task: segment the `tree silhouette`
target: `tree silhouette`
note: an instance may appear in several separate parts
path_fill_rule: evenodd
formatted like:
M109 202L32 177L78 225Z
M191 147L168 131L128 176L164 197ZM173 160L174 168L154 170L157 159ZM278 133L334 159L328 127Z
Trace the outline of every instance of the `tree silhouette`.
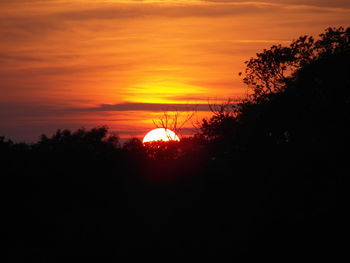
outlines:
M350 29L340 28L329 28L323 33L319 35L320 39L315 41L313 37L305 36L300 37L292 42L289 46L285 47L281 45L274 45L269 49L257 54L256 57L245 62L247 66L243 80L253 91L252 98L257 101L265 98L270 94L284 91L288 82L293 79L294 75L298 70L314 61L331 54L346 52L349 47L349 39Z
M231 107L232 111L219 111L208 120L203 120L201 133L207 138L222 141L222 145L217 149L218 153L224 149L229 150L232 154L249 149L255 149L254 152L267 151L284 148L299 147L307 152L325 152L328 146L335 147L332 142L337 136L335 132L342 134L344 142L347 141L346 137L349 107L349 99L350 67L349 63L350 43L350 29L338 28L328 28L316 41L312 37L304 36L295 41L288 47L276 46L257 54L257 58L252 58L247 63L246 75L243 81L254 91L250 97Z

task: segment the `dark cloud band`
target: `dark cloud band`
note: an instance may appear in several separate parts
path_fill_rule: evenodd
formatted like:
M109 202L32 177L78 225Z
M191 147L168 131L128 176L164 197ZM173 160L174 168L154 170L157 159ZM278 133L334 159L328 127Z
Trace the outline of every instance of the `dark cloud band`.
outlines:
M154 112L175 111L210 111L210 107L209 104L174 104L168 103L170 104L164 103L130 103L126 103L114 104L102 104L96 107L76 109L76 110L81 111L147 111Z

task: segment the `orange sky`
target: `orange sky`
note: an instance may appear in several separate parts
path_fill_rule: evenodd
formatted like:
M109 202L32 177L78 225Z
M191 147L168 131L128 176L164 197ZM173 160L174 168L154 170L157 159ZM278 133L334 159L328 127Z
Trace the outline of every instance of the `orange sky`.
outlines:
M194 104L206 104L210 101L221 100L243 96L247 91L237 73L244 70L244 61L263 49L279 43L285 44L301 35L317 35L329 26L350 26L350 0L339 0L233 1L227 0L207 1L193 0L135 1L61 0L0 0L0 134L15 140L35 141L41 133L52 134L56 129L88 127L107 124L113 132L118 132L121 137L141 136L154 127L152 120L165 110L183 110L180 104L185 104L187 108ZM202 111L199 118L208 113ZM205 110L203 106L198 111Z

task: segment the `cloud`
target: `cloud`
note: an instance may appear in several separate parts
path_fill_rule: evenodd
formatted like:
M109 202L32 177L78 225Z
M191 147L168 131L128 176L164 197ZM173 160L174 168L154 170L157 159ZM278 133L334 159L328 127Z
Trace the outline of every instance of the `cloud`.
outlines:
M52 116L54 111L55 110L51 107L47 105L39 105L28 103L17 103L1 102L0 105L0 123L9 122L11 122L11 119L16 117L17 116L21 116L19 117L24 118L34 116Z
M331 7L346 8L350 8L350 1L346 0L284 0L283 2L284 4L293 5L307 5L323 7ZM226 3L237 3L252 2L256 2L281 3L281 1L279 0L265 0L261 1L257 0L252 1L242 0L201 0L204 2Z
M22 61L29 62L38 62L45 61L45 59L29 55L23 54L25 55L11 54L0 53L0 63L4 61L17 61L24 62Z
M5 79L8 78L14 78L19 75L23 77L28 77L50 75L67 75L89 73L99 72L103 72L109 70L116 70L120 71L130 69L131 65L123 64L118 64L110 65L82 65L60 66L51 66L34 68L34 67L30 68L10 70L6 70L0 71L0 77Z
M44 22L57 21L97 20L126 19L148 17L166 17L170 18L193 17L214 17L229 16L253 13L269 13L292 6L298 5L300 9L306 9L311 12L332 11L326 7L337 7L341 8L350 7L350 3L347 4L343 3L335 4L330 1L322 1L323 4L317 4L319 1L311 1L312 5L307 1L296 1L291 0L286 2L280 3L280 1L222 1L208 0L210 1L203 1L182 3L167 1L154 3L150 2L137 1L137 3L119 2L103 2L98 5L87 2L84 6L72 3L67 9L61 9L44 8L42 12L36 12L32 15L27 13L16 16L16 20L10 20L11 23L17 23L27 27L29 22L40 22L42 28L48 27L52 30L51 25ZM5 13L2 17L12 17ZM20 23L22 21L28 23ZM57 27L57 24L52 25Z
M57 21L65 21L108 20L133 19L137 18L152 17L183 18L181 17L214 17L229 16L238 14L251 13L271 12L274 9L278 9L282 6L280 5L265 3L247 3L241 2L243 3L226 4L228 5L216 4L190 3L181 5L172 3L165 4L157 3L140 3L136 4L120 3L115 3L99 5L98 7L89 5L86 7L72 8L68 10L51 12L50 10L48 14L31 16L27 15L22 19L26 19L40 22L56 20Z
M281 4L280 1L222 1L208 0L210 1L187 2L167 1L154 3L141 1L117 2L104 1L97 4L91 1L87 1L83 6L80 2L72 2L56 5L48 3L39 5L40 1L30 1L35 8L33 12L27 5L10 5L9 9L18 8L18 12L5 12L0 10L0 33L4 42L19 41L31 39L34 41L57 32L66 32L77 27L81 27L80 22L98 21L100 22L114 20L134 20L148 18L167 18L171 19L196 17L194 18L218 18L248 15L258 15L288 12L287 16L292 16L296 14L306 13L310 14L317 13L350 12L350 10L340 8L350 8L350 1L337 1L334 3L324 0L319 3L315 0L310 1L294 0L285 1ZM114 31L118 28L125 31L125 25L121 25L114 23L107 26L112 27ZM103 30L102 27L97 30ZM5 8L7 1L5 1Z
M186 0L160 0L156 1L144 0L105 0L103 1L99 1L99 5L100 4L114 3L115 4L125 4L130 3L134 4L138 3L143 4L152 4L175 5L180 5L178 4L187 5L200 2L227 4L240 3L281 3L281 0L218 0L194 0L190 1ZM347 0L283 0L283 4L294 5L307 5L346 8L350 8L350 2ZM12 4L18 5L19 3L23 5L43 4L48 3L52 4L53 3L63 4L78 3L82 1L70 0L72 1L62 0L5 0L0 0L0 4L8 5ZM98 1L86 0L83 2L89 4L98 2Z
M145 111L154 112L177 111L210 111L210 108L208 104L187 104L165 103L141 103L125 102L127 103L111 104L101 104L97 107L85 108L77 108L73 110L80 111Z
M73 21L80 20L92 20L129 19L151 17L182 18L187 17L218 17L233 16L247 14L256 14L271 13L291 7L296 11L319 12L329 12L334 11L331 7L339 7L336 5L311 5L301 2L297 5L292 3L281 3L277 1L267 2L269 1L258 1L254 2L242 1L228 1L223 4L222 2L211 2L213 1L205 3L188 3L184 4L168 3L167 4L159 3L121 4L111 4L96 8L90 8L71 11L63 11L54 15L59 18ZM346 7L350 7L349 3ZM344 8L343 4L340 8Z

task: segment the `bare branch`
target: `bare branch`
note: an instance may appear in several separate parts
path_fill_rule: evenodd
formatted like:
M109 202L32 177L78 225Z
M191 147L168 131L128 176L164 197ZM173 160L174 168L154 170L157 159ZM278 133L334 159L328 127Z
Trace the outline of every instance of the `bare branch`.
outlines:
M168 111L164 111L162 115L156 120L152 120L153 124L158 128L163 128L166 130L172 130L176 134L181 136L182 134L181 130L183 129L186 124L187 123L192 119L195 114L195 110L187 111L186 110L186 114L181 114L182 112L181 112L177 110L171 112L173 112L171 115ZM173 140L176 138L170 138L172 136L170 136L169 135L169 140Z

